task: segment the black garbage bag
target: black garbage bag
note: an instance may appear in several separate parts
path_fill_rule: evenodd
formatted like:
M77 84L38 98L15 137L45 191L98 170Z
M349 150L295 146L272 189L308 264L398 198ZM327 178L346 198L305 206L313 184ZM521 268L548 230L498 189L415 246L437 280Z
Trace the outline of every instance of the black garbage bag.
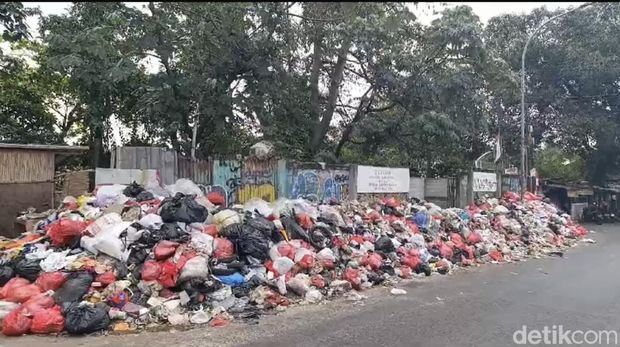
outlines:
M151 248L157 243L162 240L165 240L183 243L189 241L189 234L180 228L177 223L164 223L159 230L151 229L146 229L142 234L138 242Z
M87 293L93 280L93 276L87 272L75 272L70 274L64 284L53 295L55 301L58 305L79 302L83 296Z
M290 239L300 239L312 244L312 241L309 234L297 223L294 217L286 216L281 218L282 225L289 235Z
M123 190L123 194L128 197L135 198L141 193L146 190L139 184L138 185L135 181L130 184Z
M244 224L230 231L227 237L233 242L238 255L243 256L250 256L262 261L267 259L269 256L269 239L260 231Z
M146 191L142 191L136 196L136 200L139 202L152 200L154 199L154 195L150 192Z
M322 225L317 223L310 232L309 235L313 246L319 250L327 247L331 247L332 243L331 241L333 233L330 226L326 225Z
M87 334L107 329L110 323L110 319L107 311L104 305L94 305L96 306L72 304L65 311L65 328L69 334Z
M413 270L417 273L423 273L427 276L431 276L431 271L432 273L431 267L426 263L421 263Z
M129 255L127 259L127 264L129 265L136 264L143 264L146 260L149 254L148 250L144 247L130 247L131 250Z
M191 223L198 222L204 222L207 217L207 211L205 207L200 205L194 199L196 195L185 195L181 193L177 193L174 197L164 199L162 202L160 215L164 223L173 222Z
M14 271L12 267L10 266L5 266L7 265L0 267L0 287L5 285L13 276L14 278Z
M29 260L24 258L17 262L14 268L14 273L19 276L29 280L30 282L34 282L37 278L41 270L39 263L42 261L33 259Z
M380 251L386 253L394 252L395 248L393 243L389 237L385 236L380 236L375 242L375 249L376 251Z
M273 238L275 234L279 235L276 228L274 223L262 216L257 216L257 217L249 219L245 224L253 229L260 231L266 238L271 239Z

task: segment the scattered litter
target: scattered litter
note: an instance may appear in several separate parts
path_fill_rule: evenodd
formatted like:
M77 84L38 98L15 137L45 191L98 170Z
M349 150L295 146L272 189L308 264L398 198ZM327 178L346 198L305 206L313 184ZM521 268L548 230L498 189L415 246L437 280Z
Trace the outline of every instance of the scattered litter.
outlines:
M390 292L391 294L396 295L403 295L407 294L407 291L402 289L394 288L392 288Z

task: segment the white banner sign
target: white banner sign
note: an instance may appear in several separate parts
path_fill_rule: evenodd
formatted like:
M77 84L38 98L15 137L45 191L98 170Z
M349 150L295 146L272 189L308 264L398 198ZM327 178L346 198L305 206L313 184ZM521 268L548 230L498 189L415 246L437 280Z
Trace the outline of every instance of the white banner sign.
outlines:
M495 173L479 172L473 172L473 192L495 192L497 189L497 177Z
M409 168L390 168L384 167L358 166L357 175L357 193L408 193L410 181L409 172Z

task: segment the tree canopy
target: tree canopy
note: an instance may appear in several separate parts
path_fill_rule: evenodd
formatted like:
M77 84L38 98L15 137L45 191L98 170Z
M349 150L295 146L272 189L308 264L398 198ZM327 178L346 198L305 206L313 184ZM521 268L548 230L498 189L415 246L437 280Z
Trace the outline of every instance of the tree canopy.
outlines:
M40 39L32 39L24 20L35 12L18 3L0 3L0 22L5 40L34 52L34 64L12 55L1 54L0 88L0 141L58 143L73 141L93 148L93 164L101 164L104 151L115 145L164 145L189 155L195 128L198 157L227 156L245 152L253 143L263 139L273 142L280 156L292 159L329 161L410 167L417 175L456 175L468 170L479 155L491 149L498 128L503 136L504 162L519 163L520 80L521 51L529 33L555 13L542 8L525 15L505 15L492 18L485 26L467 5L444 8L430 25L422 25L406 3L192 3L150 2L143 10L119 2L74 3L64 15L40 16ZM528 124L533 124L531 157L541 162L537 148L544 143L585 161L587 178L599 183L620 167L618 155L620 51L618 29L620 3L600 3L579 10L549 24L532 41L526 57Z

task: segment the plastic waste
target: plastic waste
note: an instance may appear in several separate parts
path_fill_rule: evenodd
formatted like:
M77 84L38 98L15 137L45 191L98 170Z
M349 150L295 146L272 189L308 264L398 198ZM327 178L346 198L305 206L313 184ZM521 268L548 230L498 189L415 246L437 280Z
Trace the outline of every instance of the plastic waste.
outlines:
M181 193L177 193L173 198L167 198L162 201L160 215L164 222L172 222L193 223L197 222L201 223L205 221L207 217L207 211L205 207L200 205L194 200L195 196L193 195L185 195Z
M86 272L75 272L70 274L65 282L54 294L54 299L57 304L60 305L68 303L72 303L80 301L83 296L87 293L93 280L92 275Z
M234 224L238 224L242 222L241 217L238 213L232 210L227 209L219 212L213 215L213 222L217 227L220 231Z
M229 286L234 287L242 285L245 281L245 280L244 276L239 273L234 273L234 274L226 276L216 276L222 283Z
M110 319L105 308L100 305L94 306L87 304L72 304L65 312L65 327L68 333L73 334L87 334L107 329L110 323Z
M185 195L193 195L200 196L204 195L200 187L190 180L185 178L181 178L176 181L173 185L166 186L166 190L170 193L171 196L175 196L176 194L181 193Z
M68 256L69 250L59 252L53 252L47 257L39 263L40 268L45 272L55 272L67 268L71 263L77 259L77 255Z
M209 273L209 268L207 259L201 256L197 256L190 259L186 262L182 268L181 273L178 280L182 282L192 278L199 278L203 279L208 277Z
M25 315L22 309L18 308L11 312L6 316L2 322L2 333L6 336L20 336L27 333L30 329L32 322L31 318Z
M177 248L180 244L179 243L165 240L161 240L153 249L155 260L164 260L172 256L175 252ZM203 234L199 233L199 235L205 235Z
M41 271L41 267L39 265L41 261L39 260L22 259L15 265L14 270L15 274L28 280L31 282L34 282L38 276L39 272Z
M266 217L270 216L273 212L273 208L267 202L262 199L258 198L252 198L246 202L243 206L243 210L253 213L257 212L260 216Z
M279 274L284 274L290 271L295 264L294 261L287 257L278 257L273 263L273 267L278 273Z
M213 252L213 257L217 259L224 259L232 257L234 254L234 244L229 240L225 238L216 238L214 241L215 248Z
M34 314L32 318L31 331L32 333L39 334L60 333L64 328L64 318L61 312L61 308L59 306L55 306L48 309L42 310Z
M43 291L53 290L54 291L58 289L63 285L66 280L67 276L65 273L59 272L44 272L39 275L35 282L35 286L36 285Z
M163 225L163 221L161 217L159 215L152 213L146 215L140 219L139 224L145 228L154 229L159 229Z

